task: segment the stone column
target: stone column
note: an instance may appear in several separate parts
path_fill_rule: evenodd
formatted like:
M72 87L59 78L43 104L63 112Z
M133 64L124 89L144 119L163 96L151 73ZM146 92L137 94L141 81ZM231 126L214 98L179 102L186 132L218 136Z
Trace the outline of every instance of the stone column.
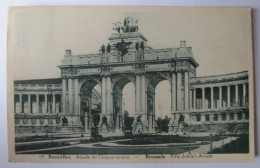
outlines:
M36 97L36 113L39 113L39 94L37 94Z
M214 87L211 87L211 109L215 108L214 107Z
M227 107L230 107L230 86L227 86Z
M196 109L196 87L193 91L193 109Z
M122 94L121 92L120 98L120 102L119 106L120 104L120 109L118 117L119 128L120 130L120 126L122 129L122 126L121 117L123 113L123 109L122 104L123 103L122 98Z
M238 96L239 98L238 91L238 85L236 83L235 88L235 104L237 107L238 103Z
M202 109L205 109L205 88L201 88L202 90Z
M88 112L87 116L88 120L84 122L88 122L84 124L88 126L87 127L90 131L91 127L91 96L89 99L88 106L89 104L88 108Z
M56 103L55 94L53 94L52 97L52 113L56 113Z
M106 92L107 96L106 101L107 99L106 104L106 112L110 114L112 113L111 106L111 79L112 78L108 77L106 79L106 88L107 94Z
M48 94L43 95L45 96L45 113L47 113L48 109L48 101L47 97L48 99Z
M135 96L135 108L136 114L139 114L140 112L140 77L137 73L136 77L136 81Z
M62 113L65 114L66 112L66 80L64 79L62 79Z
M23 113L23 107L22 94L19 94L20 104L20 113Z
M179 70L177 73L177 111L179 111L183 110L182 97L181 91L182 83L182 74Z
M151 105L152 109L152 112L150 114L151 120L150 118L151 121L150 126L151 124L150 133L152 129L152 131L153 131L155 127L155 93L151 93L152 99L152 107ZM172 112L171 114L171 122L170 120L169 125L173 124L174 118L174 116ZM170 127L169 128L170 130Z
M81 97L80 90L79 88L78 100L79 104L78 102L78 109L80 115L81 113Z
M69 86L68 91L69 105L69 114L73 114L73 110L74 112L73 107L73 103L74 99L73 92L73 79L69 78L68 81L69 79L68 84L68 88Z
M220 86L219 89L219 108L222 108L222 86Z
M192 98L193 93L192 95L194 89L190 89L189 96L189 109L193 109L193 103L192 105L193 96Z
M119 94L118 96L119 106L119 110L117 114L116 115L116 121L115 126L117 134L119 131L120 133L120 118L122 111L122 94Z
M110 111L112 115L113 113L114 106L113 103L114 95L112 89L111 84L110 86L111 90L110 91Z
M103 115L104 114L106 113L106 79L103 75L102 80L102 86L101 91L102 101L101 99L102 103L100 104L102 105L101 110Z
M184 76L184 90L185 104L185 109L186 111L189 110L189 72L187 71L185 71Z
M32 112L31 107L31 96L32 95L28 94L28 107L29 105L28 110L29 110L28 113L31 113Z
M242 105L245 106L246 104L246 84L244 82L243 87L243 100Z
M79 83L78 79L74 79L74 102L75 100L74 105L74 114L79 115L80 114L79 109Z
M172 112L176 111L176 74L174 73L172 73L171 80L171 110Z
M146 95L145 80L145 75L141 75L141 112L142 114L146 114Z

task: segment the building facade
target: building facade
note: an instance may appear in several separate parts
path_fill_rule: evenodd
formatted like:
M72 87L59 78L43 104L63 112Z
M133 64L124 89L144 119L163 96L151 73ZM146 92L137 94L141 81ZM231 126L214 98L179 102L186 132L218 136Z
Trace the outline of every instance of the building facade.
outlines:
M78 55L73 55L71 50L66 50L64 58L59 66L61 73L61 77L56 79L28 80L14 81L14 88L15 126L17 135L25 133L32 134L53 131L57 133L70 132L82 132L89 133L93 124L97 125L100 133L122 133L123 127L123 111L122 91L125 85L132 81L135 87L135 119L133 125L133 132L140 132L151 133L155 132L156 123L155 120L155 88L161 81L165 80L169 81L171 88L171 119L169 125L169 133L176 133L181 122L196 127L196 125L202 126L227 124L234 123L241 123L248 124L249 115L248 100L248 71L242 72L212 76L202 77L196 77L196 69L199 65L194 58L191 47L186 47L186 41L180 41L180 46L175 48L154 49L147 44L147 40L138 30L138 25L129 23L126 17L124 21L124 26L115 25L114 30L117 31L110 36L108 45L102 45L98 53L94 54ZM101 95L93 88L98 84L101 89ZM97 116L98 120L94 119Z

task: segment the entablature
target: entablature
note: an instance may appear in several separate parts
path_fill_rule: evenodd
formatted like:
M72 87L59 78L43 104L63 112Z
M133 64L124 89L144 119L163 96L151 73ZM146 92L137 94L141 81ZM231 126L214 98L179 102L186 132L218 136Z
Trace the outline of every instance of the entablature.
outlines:
M82 65L58 66L61 70L61 75L63 78L70 77L76 77L84 75L100 75L107 74L128 73L151 72L164 71L168 71L172 72L179 71L189 71L195 75L196 73L196 68L198 65L193 58L179 58L175 59L171 59L151 60L127 62L111 63L96 64L86 65Z
M241 80L248 79L248 71L243 71L241 72L233 73L218 75L209 76L201 77L192 78L190 82L190 84L205 84L216 83L227 82Z
M226 82L227 81L222 82L212 83L202 83L196 84L194 83L190 84L190 89L201 88L207 88L218 87L229 86L233 85L246 84L248 83L248 79L243 79L245 80L238 80Z

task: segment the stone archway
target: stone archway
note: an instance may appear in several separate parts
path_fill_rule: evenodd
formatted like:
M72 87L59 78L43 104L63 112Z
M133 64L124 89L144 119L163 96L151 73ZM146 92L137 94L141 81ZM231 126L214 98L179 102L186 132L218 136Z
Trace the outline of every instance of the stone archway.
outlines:
M149 80L148 81L146 86L147 90L146 92L147 96L147 119L149 127L149 132L154 132L155 130L156 125L157 127L156 121L155 108L156 100L155 98L156 92L155 90L158 84L165 80L171 83L171 81L169 73L160 73L158 74L151 74L147 75Z
M85 132L90 133L92 128L94 128L96 132L98 129L98 125L100 120L101 106L101 96L98 90L94 88L99 87L100 89L100 85L99 81L93 79L83 80L80 86L80 119L83 126Z
M131 82L135 85L134 76L132 75L128 75L130 76L120 76L116 78L114 78L112 85L112 91L113 91L112 95L113 113L113 129L115 133L121 133L123 128L124 121L123 120L123 110L122 108L123 104L122 97L123 99L123 94L122 92L124 88L127 84Z

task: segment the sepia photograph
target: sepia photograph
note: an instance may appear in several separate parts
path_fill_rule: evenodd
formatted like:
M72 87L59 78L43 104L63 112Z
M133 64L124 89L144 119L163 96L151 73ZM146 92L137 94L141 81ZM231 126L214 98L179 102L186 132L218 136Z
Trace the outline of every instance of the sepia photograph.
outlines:
M122 163L175 162L252 162L254 158L254 94L251 9L247 8L159 7L10 7L8 18L7 81L8 138L9 158L10 162L62 162L73 163L77 162L104 163L118 162Z

